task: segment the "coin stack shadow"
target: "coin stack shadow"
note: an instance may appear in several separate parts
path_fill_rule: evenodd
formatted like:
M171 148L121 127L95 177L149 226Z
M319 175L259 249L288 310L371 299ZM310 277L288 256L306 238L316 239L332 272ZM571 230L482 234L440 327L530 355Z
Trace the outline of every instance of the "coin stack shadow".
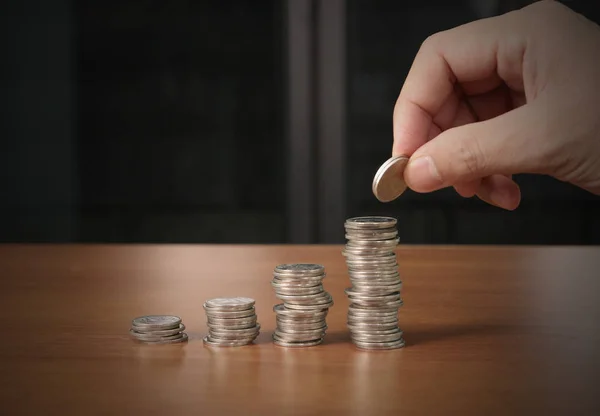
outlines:
M168 344L184 342L188 340L188 335L184 332L185 328L180 317L168 315L149 315L138 317L132 320L132 325L130 329L130 334L135 340L149 344Z
M329 309L333 304L333 300L330 294L324 290L322 282L326 275L324 266L316 264L281 264L274 269L272 283L277 298L281 299L283 303L275 305L273 309L276 314L276 327L273 337L273 344L284 347L309 347L321 344L326 334L327 327L326 318Z
M395 218L385 217L357 217L346 220L345 225L347 243L343 252L346 262L352 287L346 289L345 292L350 302L347 323L353 343L360 349L392 349L404 347L403 332L398 326L398 311L403 303L400 292L402 288L395 251L399 241Z
M203 306L206 314L206 319L208 330L208 334L203 340L204 344L213 347L235 347L244 346L252 343L258 336L260 332L260 325L257 321L257 316L255 310L255 300L250 298L240 297L232 297L230 298L217 298L206 301Z

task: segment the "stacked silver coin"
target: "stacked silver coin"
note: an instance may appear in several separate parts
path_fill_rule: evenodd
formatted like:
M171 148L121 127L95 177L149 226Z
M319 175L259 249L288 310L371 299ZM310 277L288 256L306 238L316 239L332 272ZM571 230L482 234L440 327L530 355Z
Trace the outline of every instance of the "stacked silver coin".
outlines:
M166 344L183 342L188 340L188 335L184 332L185 328L180 317L167 315L149 315L136 318L132 320L132 326L130 330L130 334L135 340L149 344Z
M274 269L273 278L271 283L275 291L277 298L281 299L284 303L275 305L273 309L276 314L276 327L273 337L273 342L277 345L285 347L308 347L321 344L326 334L327 327L326 318L329 309L333 304L333 300L330 294L324 290L322 282L326 275L324 266L316 264L281 264Z
M371 216L346 219L345 226L347 243L343 252L347 264L351 287L345 290L350 302L347 323L353 343L360 349L392 349L404 347L403 332L398 326L398 310L402 305L401 293L402 283L399 275L395 249L399 242L396 218Z
M257 317L255 309L255 300L250 298L242 297L233 297L229 298L216 298L206 301L203 306L206 314L206 319L208 330L208 334L203 340L204 344L209 346L226 347L234 347L247 345L252 343L258 336L260 332L260 325L257 321Z

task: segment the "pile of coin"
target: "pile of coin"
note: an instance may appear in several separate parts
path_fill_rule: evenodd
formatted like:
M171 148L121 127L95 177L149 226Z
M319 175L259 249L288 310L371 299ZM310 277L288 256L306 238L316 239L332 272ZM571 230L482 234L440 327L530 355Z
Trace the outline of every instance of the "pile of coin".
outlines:
M188 335L184 332L185 328L180 317L168 315L149 315L138 317L132 320L132 326L130 330L130 334L135 340L149 344L166 344L183 342L188 340Z
M230 298L216 298L208 300L203 305L206 315L206 319L208 330L208 334L203 340L204 344L209 346L224 347L234 347L247 345L252 343L258 336L260 332L260 325L257 321L257 316L255 310L255 300L247 297L232 297Z
M277 298L281 299L283 303L275 305L273 309L276 314L276 328L272 338L275 345L286 347L308 347L321 344L326 334L327 327L326 318L329 309L333 304L333 300L330 294L324 290L322 282L326 275L324 266L316 264L281 264L274 268L272 283Z
M399 241L395 218L370 216L346 219L345 226L347 243L343 252L346 262L352 287L344 290L350 302L347 325L351 332L351 339L359 349L392 349L404 347L403 332L398 326L398 310L403 304L400 293L402 288L395 251Z

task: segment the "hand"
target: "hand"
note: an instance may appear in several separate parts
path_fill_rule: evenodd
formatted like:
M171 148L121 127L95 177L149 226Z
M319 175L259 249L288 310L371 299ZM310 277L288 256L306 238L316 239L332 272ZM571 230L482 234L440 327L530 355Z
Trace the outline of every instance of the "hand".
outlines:
M393 156L404 154L411 156L404 175L407 185L416 192L430 192L452 185L462 197L476 196L489 203L510 210L517 208L521 197L518 185L511 180L511 175L522 173L547 174L600 195L600 27L555 1L540 1L522 9L500 16L477 21L433 35L424 42L416 56L394 109L394 133Z

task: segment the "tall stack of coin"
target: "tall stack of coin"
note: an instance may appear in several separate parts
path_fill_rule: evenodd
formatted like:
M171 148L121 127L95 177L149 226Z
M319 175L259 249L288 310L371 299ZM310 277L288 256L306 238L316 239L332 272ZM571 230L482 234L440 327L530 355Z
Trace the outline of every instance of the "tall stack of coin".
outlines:
M398 310L402 305L401 293L402 284L398 270L395 248L399 242L396 226L398 220L388 217L369 216L346 219L345 226L347 243L343 252L346 262L352 287L345 290L350 302L347 323L353 343L360 349L389 349L400 348L405 345L402 331L398 326Z
M273 335L273 342L277 345L285 347L307 347L322 344L327 329L326 318L329 308L334 305L331 295L325 291L322 282L326 275L324 266L316 264L280 264L274 270L272 284L277 296L284 303L275 305L273 309L276 314L276 329Z
M132 320L132 326L130 330L130 335L136 340L150 344L166 344L183 342L188 340L187 334L183 332L185 328L180 317L167 315L149 315L136 318Z
M242 297L233 297L229 298L215 298L206 301L203 306L206 314L208 330L208 334L203 340L205 345L221 347L232 347L248 345L254 341L258 336L260 332L260 325L257 321L257 316L255 310L255 300L250 298Z

